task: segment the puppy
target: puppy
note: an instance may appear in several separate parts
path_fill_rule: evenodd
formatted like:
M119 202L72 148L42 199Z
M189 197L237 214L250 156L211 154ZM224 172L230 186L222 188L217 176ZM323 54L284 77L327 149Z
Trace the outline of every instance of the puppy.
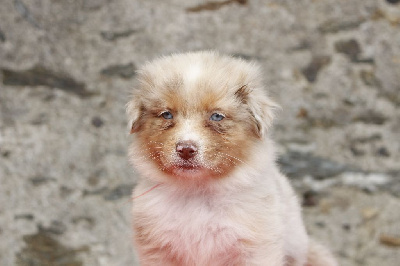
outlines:
M133 96L127 107L130 129L134 135L129 151L130 161L141 175L133 196L134 241L142 265L217 266L221 265L324 266L337 265L330 253L321 246L310 243L303 224L298 200L286 177L281 174L275 162L274 145L267 133L272 122L277 105L267 96L263 87L259 67L255 64L210 52L197 52L163 57L145 65L138 73L139 88L133 91Z

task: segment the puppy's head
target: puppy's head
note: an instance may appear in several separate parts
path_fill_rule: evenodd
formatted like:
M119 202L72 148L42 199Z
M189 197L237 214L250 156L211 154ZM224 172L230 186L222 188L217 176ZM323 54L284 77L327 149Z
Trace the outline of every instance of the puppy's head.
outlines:
M261 85L260 74L257 66L241 60L223 56L210 52L200 52L174 55L156 60L144 66L138 75L140 84L138 89L134 90L132 99L127 106L127 111L130 122L130 132L136 136L130 148L130 158L132 163L148 176L190 180L204 180L227 177L231 171L247 163L255 146L266 137L266 132L273 119L273 110L276 106L266 95Z

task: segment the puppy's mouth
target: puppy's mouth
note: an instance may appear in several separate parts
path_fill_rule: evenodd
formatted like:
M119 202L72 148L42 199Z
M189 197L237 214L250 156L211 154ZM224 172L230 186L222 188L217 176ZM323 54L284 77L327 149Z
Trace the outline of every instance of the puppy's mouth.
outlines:
M188 179L195 179L202 178L209 175L209 172L207 168L202 163L197 160L193 159L194 160L179 160L179 159L170 164L170 165L167 170L167 172L168 172L174 176L177 177Z
M190 161L180 161L178 162L174 162L176 163L172 164L172 168L175 170L188 171L199 171L203 169L204 167L200 164L198 162Z

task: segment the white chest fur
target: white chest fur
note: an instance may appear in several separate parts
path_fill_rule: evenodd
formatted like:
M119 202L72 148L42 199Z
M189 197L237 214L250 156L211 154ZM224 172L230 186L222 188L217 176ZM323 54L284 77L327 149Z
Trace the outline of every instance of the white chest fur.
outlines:
M240 201L240 197L231 197L227 195L221 195L210 193L191 193L187 191L182 194L161 187L134 203L134 213L136 240L139 247L139 255L149 263L155 264L168 261L172 264L178 263L182 265L233 265L242 264L250 254L252 246L262 245L266 242L273 243L275 239L267 239L258 235L267 235L262 228L267 228L265 224L267 222L263 217L278 217L267 213L275 208L264 208L260 211L258 204L252 207ZM275 230L280 231L278 225ZM267 204L266 199L263 203Z

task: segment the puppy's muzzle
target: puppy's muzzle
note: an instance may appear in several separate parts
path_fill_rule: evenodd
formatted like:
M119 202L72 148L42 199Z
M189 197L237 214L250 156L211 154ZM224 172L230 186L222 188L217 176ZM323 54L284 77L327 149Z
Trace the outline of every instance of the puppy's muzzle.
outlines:
M185 159L183 160L188 160L194 157L198 152L198 148L196 144L194 142L190 141L181 141L176 144L176 151L180 158Z

